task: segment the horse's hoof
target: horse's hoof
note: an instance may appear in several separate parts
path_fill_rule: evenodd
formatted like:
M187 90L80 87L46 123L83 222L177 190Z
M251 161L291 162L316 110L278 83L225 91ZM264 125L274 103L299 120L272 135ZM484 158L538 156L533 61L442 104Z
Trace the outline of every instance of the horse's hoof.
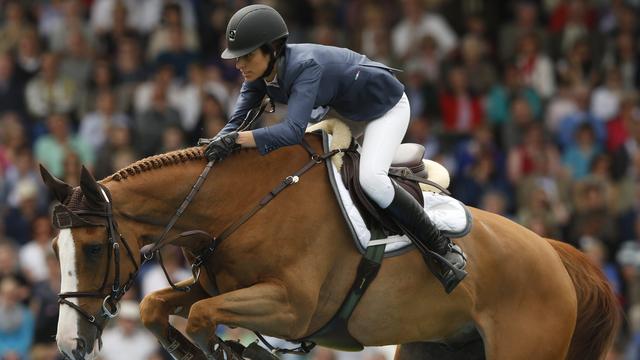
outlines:
M229 347L232 351L238 354L243 354L246 348L246 347L242 345L239 341L233 340L226 340L228 341L224 341L224 344Z
M244 360L240 354L244 351L244 346L239 343L240 342L232 341L223 342L221 339L217 337L211 341L210 346L211 351L207 355L212 357L213 360ZM237 353L236 349L241 350Z

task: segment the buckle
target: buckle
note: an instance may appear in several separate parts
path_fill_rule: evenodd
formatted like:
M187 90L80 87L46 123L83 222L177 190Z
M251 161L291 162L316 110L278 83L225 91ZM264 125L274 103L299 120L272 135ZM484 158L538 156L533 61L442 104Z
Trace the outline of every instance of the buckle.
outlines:
M289 176L285 179L285 183L289 185L298 183L299 181L299 177L297 176Z
M197 146L207 145L214 140L212 139L214 138L199 138L197 144Z
M117 316L120 310L118 303L114 305L111 301L111 295L108 295L104 298L102 306L103 310L103 314L108 318L113 318ZM109 309L109 307L116 308L114 309Z

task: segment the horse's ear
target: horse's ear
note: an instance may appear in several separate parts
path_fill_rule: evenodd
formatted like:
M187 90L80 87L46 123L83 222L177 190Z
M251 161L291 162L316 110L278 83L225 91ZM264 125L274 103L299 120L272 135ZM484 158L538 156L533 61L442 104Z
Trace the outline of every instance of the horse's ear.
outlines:
M72 194L73 188L68 184L52 175L41 163L39 166L42 179L45 184L48 188L54 195L57 200L62 203Z
M99 186L97 182L85 166L82 166L80 181L80 186L83 194L90 204L99 206L105 203L105 200L102 194Z

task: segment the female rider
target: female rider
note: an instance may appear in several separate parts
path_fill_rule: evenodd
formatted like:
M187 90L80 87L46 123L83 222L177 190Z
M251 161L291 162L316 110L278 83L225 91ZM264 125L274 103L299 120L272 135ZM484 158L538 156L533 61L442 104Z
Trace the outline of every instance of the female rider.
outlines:
M263 155L280 147L300 143L314 107L329 106L344 117L354 121L366 122L362 144L359 174L361 186L371 199L403 227L413 241L420 241L461 270L465 268L466 261L460 248L455 245L436 228L418 202L388 177L388 171L395 153L405 135L410 119L410 106L403 86L388 67L348 49L311 44L287 44L288 29L281 15L271 7L264 5L251 5L238 10L229 21L226 34L227 47L222 54L223 59L234 59L245 80L229 122L209 144L205 152L208 160L221 161L237 146L254 147ZM236 132L249 110L260 104L266 93L275 102L288 104L287 116L278 124L249 131ZM456 276L450 271L445 274L444 284L448 293L467 275L463 270Z

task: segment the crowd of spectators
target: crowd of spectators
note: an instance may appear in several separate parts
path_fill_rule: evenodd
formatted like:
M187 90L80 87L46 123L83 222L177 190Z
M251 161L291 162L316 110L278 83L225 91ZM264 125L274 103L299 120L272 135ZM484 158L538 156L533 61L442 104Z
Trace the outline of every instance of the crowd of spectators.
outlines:
M467 205L482 208L513 219L541 235L566 241L582 249L606 273L628 318L611 355L611 359L638 359L640 355L640 48L640 0L379 0L264 0L282 13L290 28L290 43L307 42L348 47L398 69L411 104L412 119L406 140L426 145L427 157L443 163L452 173L451 193ZM55 337L60 279L59 268L49 242L54 234L48 217L50 198L39 177L37 163L45 165L54 175L75 186L78 182L81 163L87 165L99 179L142 157L193 145L199 137L212 137L226 123L242 81L232 61L221 61L226 22L247 0L0 0L0 359L56 359ZM124 346L141 359L160 359L165 356L140 326L135 303L146 293L167 285L160 270L154 265L146 268L141 281L128 296L120 320L104 333L104 359L115 359ZM389 359L379 351L350 356L320 349L308 359ZM168 250L167 263L175 280L190 275L178 253ZM228 330L227 336L245 338L249 335Z

